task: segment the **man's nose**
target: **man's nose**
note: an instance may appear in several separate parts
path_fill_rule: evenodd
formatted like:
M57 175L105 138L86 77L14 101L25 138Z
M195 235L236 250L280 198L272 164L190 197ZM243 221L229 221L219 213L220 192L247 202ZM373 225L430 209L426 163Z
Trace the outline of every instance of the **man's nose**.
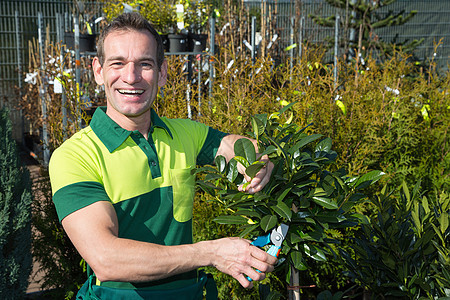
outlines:
M132 84L140 81L142 78L140 70L135 64L130 62L131 63L127 63L126 67L123 70L122 79L123 81L129 83L127 84Z

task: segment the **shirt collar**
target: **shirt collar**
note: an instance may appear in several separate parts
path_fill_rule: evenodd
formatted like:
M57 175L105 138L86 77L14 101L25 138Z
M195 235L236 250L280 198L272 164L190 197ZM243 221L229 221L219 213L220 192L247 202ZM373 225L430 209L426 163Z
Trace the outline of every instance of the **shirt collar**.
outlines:
M110 153L117 149L131 134L132 132L121 127L109 117L106 113L106 107L98 107L95 112L90 123L90 126L94 132L109 151ZM153 109L151 109L151 115L152 125L149 132L153 133L155 127L163 128L170 136L173 140L172 134L166 124L164 123Z

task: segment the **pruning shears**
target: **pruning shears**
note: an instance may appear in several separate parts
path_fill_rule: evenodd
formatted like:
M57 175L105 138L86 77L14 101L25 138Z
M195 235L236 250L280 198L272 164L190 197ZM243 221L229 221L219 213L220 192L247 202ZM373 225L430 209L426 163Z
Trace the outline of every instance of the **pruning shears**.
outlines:
M267 253L273 256L278 257L281 250L281 246L286 236L289 226L282 223L278 227L273 229L271 232L266 235L257 237L251 244L258 247L263 247L267 245L271 244L270 248L267 251ZM251 277L247 277L247 280L252 281ZM260 272L259 270L256 271Z

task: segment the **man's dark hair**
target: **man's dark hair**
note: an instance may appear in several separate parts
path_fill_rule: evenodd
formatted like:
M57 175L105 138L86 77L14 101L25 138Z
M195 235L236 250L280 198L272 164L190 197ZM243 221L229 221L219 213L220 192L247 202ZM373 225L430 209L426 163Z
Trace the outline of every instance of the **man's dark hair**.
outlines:
M153 27L143 16L136 12L132 12L130 13L124 13L115 18L101 33L98 40L97 45L97 54L100 64L103 65L104 61L104 41L108 34L115 31L119 31L134 30L136 31L147 30L153 35L156 40L157 44L157 63L159 70L164 60L164 49L161 38L158 33Z

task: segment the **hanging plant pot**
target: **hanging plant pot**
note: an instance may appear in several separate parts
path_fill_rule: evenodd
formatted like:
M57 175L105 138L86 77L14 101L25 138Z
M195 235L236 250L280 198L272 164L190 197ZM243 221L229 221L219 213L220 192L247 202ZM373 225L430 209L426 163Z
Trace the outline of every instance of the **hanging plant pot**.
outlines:
M187 47L187 36L183 34L170 34L168 35L169 41L169 52L173 53L184 52L186 51Z
M96 39L97 35L95 34L90 35L88 34L80 34L79 37L79 48L81 52L95 52L96 50ZM75 49L74 33L72 32L65 32L64 34L65 42L66 46L71 49Z
M193 52L201 52L205 50L206 48L206 43L208 36L207 34L199 34L189 33L188 40L188 51Z

